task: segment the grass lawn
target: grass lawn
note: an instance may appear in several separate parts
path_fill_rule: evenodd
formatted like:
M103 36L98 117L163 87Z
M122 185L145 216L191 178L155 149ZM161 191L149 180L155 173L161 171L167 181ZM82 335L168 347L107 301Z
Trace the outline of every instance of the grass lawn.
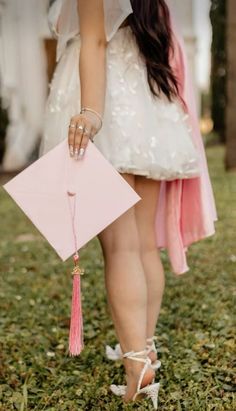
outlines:
M0 265L1 269L0 304L0 410L80 411L153 410L149 402L144 401L126 406L109 392L109 383L123 383L123 369L120 363L110 363L104 356L105 343L114 344L116 340L106 303L101 252L97 240L93 240L80 254L87 274L82 278L85 340L85 349L79 358L69 358L67 349L71 291L70 263L63 264L2 188L0 194ZM207 152L218 208L219 218L216 235L191 247L189 254L190 272L180 277L174 276L170 271L165 253L163 259L166 269L166 289L159 323L157 328L159 356L163 364L157 378L161 383L159 406L161 411L211 411L236 410L233 362L235 331L233 320L236 290L233 283L235 277L236 261L235 236L236 230L236 212L235 208L236 194L236 175L226 174L223 168L223 147L210 147Z

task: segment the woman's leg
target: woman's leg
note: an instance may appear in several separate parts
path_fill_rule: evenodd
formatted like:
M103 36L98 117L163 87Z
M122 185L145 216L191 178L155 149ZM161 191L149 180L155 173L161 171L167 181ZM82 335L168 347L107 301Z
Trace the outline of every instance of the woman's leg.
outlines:
M136 221L139 234L140 250L140 254L146 279L148 297L147 304L147 338L151 337L155 334L155 330L160 310L165 283L164 272L159 252L156 246L155 219L160 187L160 182L140 176L135 176L135 189L142 199L135 207ZM150 356L152 360L156 359L155 353L151 352Z
M125 213L100 233L99 238L103 251L105 263L105 279L109 304L117 335L123 352L132 351L141 351L145 349L146 343L147 317L147 292L146 281L140 256L140 247L135 215L135 208L133 207ZM124 363L126 369L127 379L127 390L125 398L127 400L131 399L135 392L137 387L137 381L140 371L143 367L142 363L126 359ZM154 374L151 368L145 375L143 382L145 385L151 381ZM123 177L127 180L130 185L134 187L135 180L135 176L123 174Z

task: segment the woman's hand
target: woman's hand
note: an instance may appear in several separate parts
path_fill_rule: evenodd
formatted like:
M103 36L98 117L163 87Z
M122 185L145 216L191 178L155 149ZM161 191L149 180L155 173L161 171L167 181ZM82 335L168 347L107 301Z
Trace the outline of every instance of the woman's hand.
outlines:
M72 117L70 122L68 136L68 141L70 156L73 157L77 160L83 157L90 138L93 142L93 138L97 131L96 125L94 123L86 114L80 114Z

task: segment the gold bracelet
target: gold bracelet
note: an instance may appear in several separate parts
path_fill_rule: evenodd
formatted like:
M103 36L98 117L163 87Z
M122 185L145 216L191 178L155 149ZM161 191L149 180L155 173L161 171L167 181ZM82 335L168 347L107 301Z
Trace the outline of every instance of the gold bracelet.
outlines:
M101 124L100 127L99 131L102 128L103 122L102 116L96 111L92 109L87 107L83 107L80 112L80 114L81 114L87 111L90 112L91 112L97 116L100 121Z

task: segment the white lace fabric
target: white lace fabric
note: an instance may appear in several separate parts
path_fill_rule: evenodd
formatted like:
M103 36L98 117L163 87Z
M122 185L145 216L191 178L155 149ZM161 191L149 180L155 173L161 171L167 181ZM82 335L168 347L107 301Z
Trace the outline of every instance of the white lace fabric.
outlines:
M130 28L124 27L119 29L108 44L107 53L107 77L106 98L103 127L95 137L94 143L113 166L120 172L140 175L159 180L169 180L199 177L198 153L193 143L187 117L178 101L170 102L163 96L159 98L153 98L147 81L145 64L142 60ZM60 141L67 137L67 133L70 117L78 113L80 109L80 85L78 71L80 41L79 36L71 40L57 67L52 83L47 105L45 123L45 131L41 153L46 152Z

